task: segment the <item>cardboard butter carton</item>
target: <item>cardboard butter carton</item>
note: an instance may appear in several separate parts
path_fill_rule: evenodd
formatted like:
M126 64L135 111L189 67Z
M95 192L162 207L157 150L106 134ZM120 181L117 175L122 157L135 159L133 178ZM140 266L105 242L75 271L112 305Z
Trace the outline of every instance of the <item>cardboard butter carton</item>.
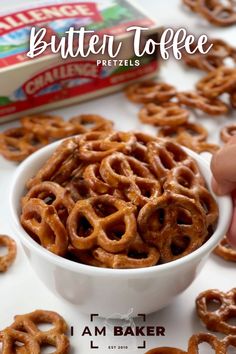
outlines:
M44 111L79 102L122 89L128 82L143 78L149 78L155 74L159 66L157 49L153 54L145 54L140 57L135 56L133 48L134 32L127 31L127 27L136 26L147 28L142 36L142 41L144 46L148 38L158 38L159 31L156 26L155 22L128 0L103 0L87 1L73 0L69 1L63 0L36 1L24 8L10 12L2 13L0 19L0 123L10 119L14 119L26 114ZM58 42L69 28L90 30L102 36L104 34L114 36L116 43L122 42L122 48L114 61L107 54L92 54L85 58L78 56L74 58L70 56L65 59L47 49L39 56L31 58L27 54L30 48L29 43L32 27L36 29L46 28L46 36L45 41L50 39L52 35L57 38Z

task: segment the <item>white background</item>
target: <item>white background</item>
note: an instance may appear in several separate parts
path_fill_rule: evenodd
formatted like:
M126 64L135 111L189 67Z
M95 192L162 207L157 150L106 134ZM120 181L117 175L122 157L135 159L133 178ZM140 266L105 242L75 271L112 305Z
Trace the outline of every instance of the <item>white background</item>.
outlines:
M105 353L105 350L89 350L89 337L81 337L81 331L89 322L87 316L81 314L74 308L49 292L35 275L28 262L17 239L18 253L16 261L9 271L5 274L0 275L0 330L11 323L14 314L26 313L40 308L42 309L55 310L65 317L69 325L74 325L75 336L70 340L76 354ZM179 297L171 305L155 314L148 316L146 324L151 325L160 325L166 327L166 336L157 338L151 336L147 340L147 348L158 346L174 346L185 349L190 334L204 329L194 313L194 300L200 291L210 288L219 288L226 291L235 286L235 264L224 262L212 254L201 273L190 288ZM138 0L139 4L156 19L158 24L175 27L187 27L191 33L206 33L213 37L223 38L236 46L236 26L224 29L213 27L180 5L181 0L170 0L166 1L156 0ZM97 113L115 121L118 128L123 130L134 129L142 129L149 132L151 127L144 127L139 124L136 118L137 108L125 100L121 92L110 96L75 106L54 111L66 118L78 113ZM17 167L12 163L0 158L0 232L8 234L16 238L11 227L11 221L8 214L8 193L12 177ZM201 77L201 73L195 70L187 69L183 64L173 61L168 61L162 65L159 78L175 85L181 90L193 88L195 82ZM212 141L218 142L219 127L227 122L224 117L216 118L207 118L203 116L196 116L197 120L209 129ZM1 1L0 10L20 4L27 4L26 0L15 0L11 1ZM125 351L119 350L110 350L109 353L139 353L143 354L143 350L129 350ZM9 126L15 126L16 122L0 127L0 131ZM103 343L112 344L114 340L110 337ZM124 343L117 340L116 345ZM98 326L104 322L97 321ZM235 113L231 120L235 120ZM137 341L141 344L142 338ZM95 338L96 343L100 341Z

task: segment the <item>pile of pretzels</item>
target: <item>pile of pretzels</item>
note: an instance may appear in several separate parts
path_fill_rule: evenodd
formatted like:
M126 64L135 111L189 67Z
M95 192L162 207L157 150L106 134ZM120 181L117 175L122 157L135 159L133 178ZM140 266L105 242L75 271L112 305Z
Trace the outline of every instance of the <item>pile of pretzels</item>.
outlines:
M53 253L88 265L111 268L133 268L146 267L175 260L192 252L202 245L213 233L218 217L218 210L216 202L208 190L196 162L178 144L142 133L110 131L85 133L63 141L34 177L27 182L28 191L22 199L21 223L27 232L40 244Z

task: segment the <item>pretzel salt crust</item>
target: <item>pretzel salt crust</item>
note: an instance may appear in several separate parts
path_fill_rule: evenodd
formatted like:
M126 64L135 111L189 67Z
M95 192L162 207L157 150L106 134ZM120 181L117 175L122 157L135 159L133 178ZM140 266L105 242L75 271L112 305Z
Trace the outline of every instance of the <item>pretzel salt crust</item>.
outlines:
M16 244L14 240L8 236L6 235L0 235L0 248L2 247L6 247L7 249L7 254L2 256L0 256L0 273L2 272L6 272L13 262L14 262L16 255L17 250L16 249Z
M214 250L214 254L222 258L226 261L236 262L236 250L232 248L229 244L226 236L224 236L224 237L220 243L217 246Z
M155 102L157 103L168 102L171 98L175 96L176 92L176 90L173 86L166 83L151 81L144 81L133 84L127 87L125 92L128 99L136 103L146 103Z
M183 108L181 108L178 104L171 102L160 105L153 103L148 103L140 110L139 114L140 122L150 124L156 126L178 126L183 124L187 122L189 116L189 112Z
M66 334L68 328L64 319L58 314L51 311L37 310L28 314L15 316L13 324L6 328L0 332L0 342L2 342L2 354L11 354L15 351L20 354L24 354L28 353L33 354L41 354L41 346L45 346L49 345L55 347L56 351L53 353L61 354L65 354L69 353L69 341L65 334ZM53 327L45 331L40 330L38 326L41 324L51 324Z
M38 149L48 144L48 137L42 137L31 132L21 127L18 128L12 128L7 130L3 133L0 134L0 153L7 159L11 161L19 162L23 160L28 156Z
M236 306L235 302L236 292L236 288L235 288L226 293L215 289L205 291L199 294L196 300L196 309L198 315L202 321L206 326L208 330L210 330L226 334L236 334L236 327L234 324L230 324L228 321L236 316ZM219 305L217 309L213 311L208 309L209 303L215 303Z

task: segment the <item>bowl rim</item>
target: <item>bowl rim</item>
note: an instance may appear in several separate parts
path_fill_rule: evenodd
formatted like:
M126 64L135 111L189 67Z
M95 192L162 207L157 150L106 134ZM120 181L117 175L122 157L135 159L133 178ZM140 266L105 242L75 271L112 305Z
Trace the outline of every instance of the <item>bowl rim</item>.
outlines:
M233 211L232 201L230 196L216 196L209 185L208 187L216 200L220 210L223 210L225 216L222 216L222 211L219 214L218 224L214 233L203 245L191 253L176 260L167 263L149 267L129 269L114 269L98 267L87 265L70 260L52 253L34 241L21 225L17 211L18 205L15 205L14 198L15 192L17 188L18 182L24 172L30 165L34 164L36 160L44 155L46 160L60 143L66 139L62 139L44 147L35 152L24 160L17 168L11 181L9 197L10 211L10 215L13 222L13 226L14 230L19 236L21 243L28 248L31 249L41 257L46 259L51 263L74 272L80 272L87 275L107 276L108 275L122 277L132 276L133 277L139 276L143 274L151 274L162 271L162 272L167 271L177 266L182 266L198 258L201 254L204 255L211 251L217 244L223 236L229 227ZM204 169L208 169L210 172L210 165L207 160L193 151L185 147L181 146L186 152L198 162L199 160Z

